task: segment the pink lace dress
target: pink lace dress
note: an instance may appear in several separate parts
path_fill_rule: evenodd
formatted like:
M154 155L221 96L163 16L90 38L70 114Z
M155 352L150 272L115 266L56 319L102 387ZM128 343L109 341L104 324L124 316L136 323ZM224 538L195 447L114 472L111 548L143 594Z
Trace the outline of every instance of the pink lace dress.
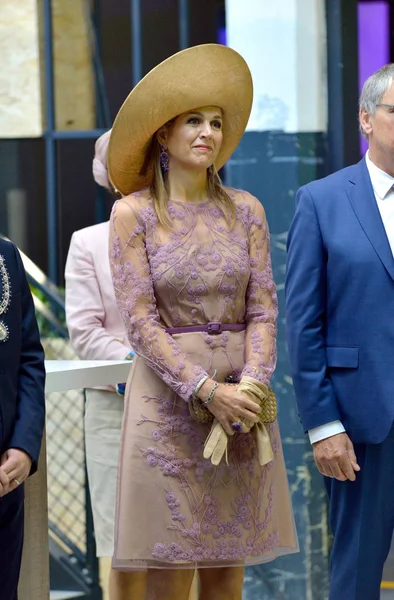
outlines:
M169 208L174 230L167 231L159 224L148 191L143 191L116 202L112 215L110 262L118 305L127 328L129 340L137 355L127 383L118 480L114 567L123 570L144 570L148 568L193 568L247 565L261 563L298 550L288 486L278 426L275 422L269 428L275 459L262 468L257 461L254 433L237 434L230 439L228 461L216 467L203 458L203 446L211 426L196 422L190 417L187 403L198 381L207 373L212 375L216 368L219 383L228 375L248 375L268 384L276 362L276 332L277 300L269 250L269 234L263 207L252 195L235 190L228 190L236 204L236 223L232 231L214 201L197 204L170 202ZM164 329L219 322L226 323L246 323L246 331L223 332L217 335L198 332L169 335Z

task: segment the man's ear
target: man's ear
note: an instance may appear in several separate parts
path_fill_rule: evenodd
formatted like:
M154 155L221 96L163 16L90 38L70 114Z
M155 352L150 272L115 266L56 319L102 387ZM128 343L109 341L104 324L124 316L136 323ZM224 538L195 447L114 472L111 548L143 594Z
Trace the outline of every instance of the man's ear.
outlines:
M363 109L361 109L359 115L360 124L365 134L369 136L372 132L372 129L371 116L368 112Z

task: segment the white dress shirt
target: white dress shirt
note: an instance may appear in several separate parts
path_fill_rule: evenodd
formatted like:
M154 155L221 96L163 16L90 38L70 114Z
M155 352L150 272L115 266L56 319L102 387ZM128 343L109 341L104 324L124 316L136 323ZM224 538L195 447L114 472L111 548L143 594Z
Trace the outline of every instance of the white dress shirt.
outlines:
M367 152L365 158L375 197L390 246L394 257L394 192L393 188L394 182L394 178L380 169L371 161ZM312 429L308 431L309 437L312 444L345 431L345 429L341 421L337 420Z

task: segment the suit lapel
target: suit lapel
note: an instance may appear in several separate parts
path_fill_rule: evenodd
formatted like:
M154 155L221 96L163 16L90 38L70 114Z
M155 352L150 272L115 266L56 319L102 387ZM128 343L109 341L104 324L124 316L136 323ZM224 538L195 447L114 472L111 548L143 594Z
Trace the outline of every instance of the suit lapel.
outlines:
M353 169L352 175L349 179L350 185L346 191L353 209L359 221L361 226L384 266L394 281L394 260L385 229L380 214L375 197L365 160L364 158Z

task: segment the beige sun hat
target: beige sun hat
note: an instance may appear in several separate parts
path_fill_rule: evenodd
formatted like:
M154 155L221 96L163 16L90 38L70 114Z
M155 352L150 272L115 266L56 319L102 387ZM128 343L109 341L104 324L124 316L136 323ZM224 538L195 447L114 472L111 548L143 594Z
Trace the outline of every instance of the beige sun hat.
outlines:
M235 51L228 47L216 44L206 44L186 49L170 57L150 71L135 87L128 96L120 109L113 125L108 148L108 170L110 179L114 187L124 195L140 190L152 184L152 169L150 165L145 173L141 172L153 136L164 124L181 114L205 106L216 106L221 108L223 113L223 143L216 162L216 168L220 169L234 152L245 130L251 110L253 95L253 84L250 71L244 59Z

